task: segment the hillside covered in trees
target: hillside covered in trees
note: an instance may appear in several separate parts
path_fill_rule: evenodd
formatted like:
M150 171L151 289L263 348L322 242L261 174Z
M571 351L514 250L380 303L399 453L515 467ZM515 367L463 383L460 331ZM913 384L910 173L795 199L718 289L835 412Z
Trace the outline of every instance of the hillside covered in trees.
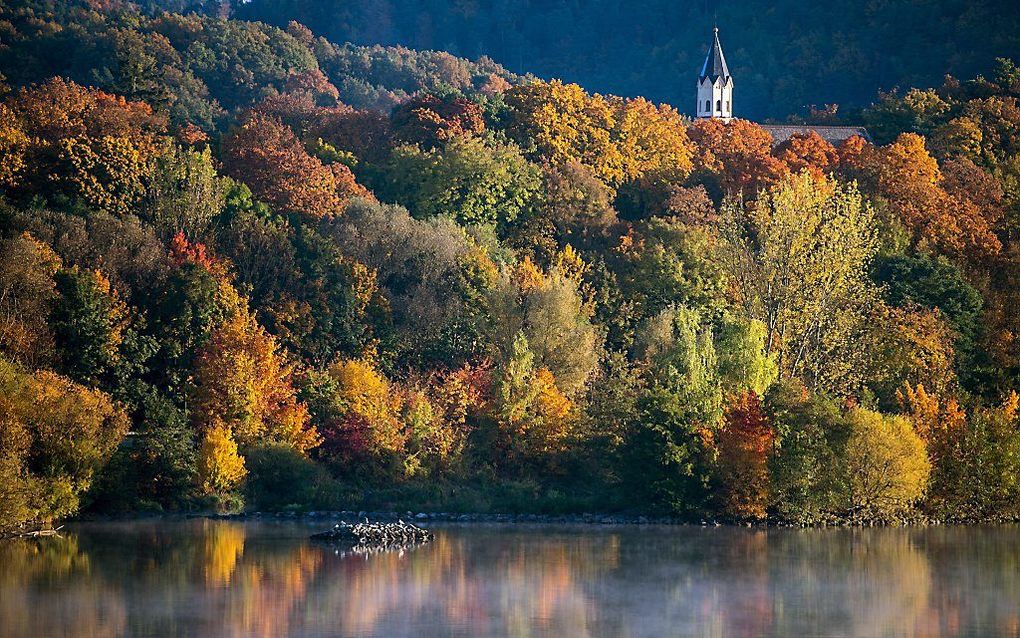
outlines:
M670 512L684 517L795 522L1018 519L1020 510L1020 68L1003 57L978 78L880 96L863 114L876 144L854 137L835 148L813 133L773 146L767 133L749 120L690 122L669 106L587 92L579 85L514 76L493 63L400 49L333 45L294 21L284 28L210 16L143 12L130 4L0 4L0 390L0 527L11 528L91 509L98 512L367 507L467 510Z
M325 76L345 105L388 113L392 107L419 91L446 92L476 92L515 81L514 76L488 59L471 62L443 52L422 52L399 47L337 45L312 35L306 28L276 29L257 23L178 14L145 14L104 10L102 2L1 2L3 36L0 63L9 84L18 86L34 82L43 77L57 76L146 103L166 115L172 125L194 124L209 131L227 122L238 110L264 97L285 90L295 74L315 70Z
M808 2L793 0L545 0L502 0L496 3L477 0L256 0L235 4L238 16L284 26L291 20L300 21L317 34L338 42L400 44L419 49L437 49L472 58L487 55L513 71L575 82L593 91L667 102L688 113L694 113L693 87L709 45L712 26L720 27L736 86L736 116L758 120L808 113L810 106L841 105L843 113L868 105L879 90L938 85L946 73L965 78L989 71L996 57L1020 58L1020 4L1012 0L908 0Z

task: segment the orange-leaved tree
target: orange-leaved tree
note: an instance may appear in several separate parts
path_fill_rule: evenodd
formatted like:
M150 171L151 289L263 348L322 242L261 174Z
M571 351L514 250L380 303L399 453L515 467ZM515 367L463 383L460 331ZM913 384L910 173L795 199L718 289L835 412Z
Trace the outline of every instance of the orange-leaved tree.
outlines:
M227 173L249 186L254 194L280 211L315 219L340 213L347 200L355 196L365 196L369 193L356 182L349 168L339 163L325 165L319 159L308 154L292 130L273 117L257 112L252 112L222 142L222 160Z
M724 425L715 438L719 454L718 459L724 511L739 519L765 519L769 496L769 481L768 460L772 450L775 433L757 395L752 391L745 391L732 398L725 412Z
M929 245L948 255L978 261L998 254L1003 246L994 232L996 208L982 209L981 202L987 202L988 193L970 192L958 181L946 183L937 161L927 150L924 138L911 132L899 136L896 141L871 156L876 165L873 171L877 175L879 192L890 201L893 211L913 234L915 242L922 246ZM954 192L946 192L945 185L955 186Z
M22 89L7 98L6 107L0 114L4 119L1 143L11 154L0 163L0 177L9 183L15 181L26 195L57 189L95 208L120 215L132 212L143 203L154 159L165 145L166 120L145 103L132 101L54 77L45 83Z
M785 163L789 167L790 171L796 173L805 170L817 177L832 171L839 163L839 155L834 146L813 130L806 133L795 133L782 143L773 151L774 155Z
M694 158L694 170L718 175L725 191L732 193L742 193L750 198L760 190L777 183L790 171L786 164L772 155L772 136L759 126L749 121L737 119L727 122L714 119L700 119L689 128L688 134L695 147Z
M297 398L291 381L292 369L273 336L258 324L253 314L242 306L235 314L213 330L208 343L201 349L196 359L194 374L193 411L203 429L218 419L228 426L239 443L246 446L269 440L284 443L305 452L319 443L318 433L310 426L307 408Z

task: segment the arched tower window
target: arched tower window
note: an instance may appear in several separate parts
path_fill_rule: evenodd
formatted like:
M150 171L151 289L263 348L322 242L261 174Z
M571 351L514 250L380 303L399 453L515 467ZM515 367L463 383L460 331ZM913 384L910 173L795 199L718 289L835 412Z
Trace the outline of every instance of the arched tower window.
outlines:
M717 100L717 103L716 110L721 112L722 110L722 100L720 99L721 100Z
M710 100L706 100L705 105L705 111L707 112L711 112L711 102Z

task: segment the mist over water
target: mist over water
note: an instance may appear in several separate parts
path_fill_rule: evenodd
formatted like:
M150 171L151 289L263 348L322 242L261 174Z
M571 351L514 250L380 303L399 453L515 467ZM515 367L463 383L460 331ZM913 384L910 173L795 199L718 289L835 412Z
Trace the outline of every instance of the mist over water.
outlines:
M683 527L552 527L435 526L436 541L413 551L359 556L305 540L324 524L189 520L71 525L64 537L0 543L0 634L11 638L51 636L695 636L1019 636L1020 627L1020 527L834 530L765 530Z

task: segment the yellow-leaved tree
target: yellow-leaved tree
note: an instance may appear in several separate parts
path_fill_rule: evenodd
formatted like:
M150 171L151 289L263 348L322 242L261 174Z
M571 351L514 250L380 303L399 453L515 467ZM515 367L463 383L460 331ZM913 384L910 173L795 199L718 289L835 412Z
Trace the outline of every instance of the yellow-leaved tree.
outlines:
M693 151L681 115L669 105L657 106L642 98L624 99L587 93L580 86L556 81L536 82L514 87L505 94L512 113L509 132L524 148L535 148L535 155L557 167L575 160L589 168L596 177L612 187L653 174L681 180L691 172Z
M903 416L891 416L859 408L851 411L848 417L850 433L846 448L845 459L847 505L850 510L867 518L893 516L907 510L924 496L931 472L931 465L924 442L914 429L910 420Z
M854 185L842 185L829 178L819 179L803 172L762 193L756 202L745 204L731 202L726 208L729 271L737 285L738 297L748 315L766 325L766 350L776 355L781 374L802 377L811 389L821 387L840 393L852 393L863 384L868 363L857 343L866 330L868 313L877 301L877 290L866 271L877 247L873 214Z
M441 394L438 400L433 400L423 389L413 388L405 392L404 407L402 417L407 433L407 452L404 462L405 473L409 475L433 473L445 469L452 458L459 454L463 448L465 440L465 434L462 423L449 419L442 408L441 401L451 398L448 394Z
M536 82L515 87L506 93L506 99L513 112L509 133L526 147L528 142L533 143L539 155L554 164L561 164L575 159L592 169L596 176L608 183L620 182L624 176L622 156L610 137L614 124L614 109L606 99L599 95L589 95L577 84L566 84L555 80L551 82Z
M30 141L28 135L26 135L12 110L5 105L0 104L0 187L12 188L17 186L26 168L26 162L25 153Z
M244 460L239 454L237 444L231 434L230 428L217 419L203 433L198 463L202 491L207 494L223 494L234 490L246 476Z
M350 359L339 362L330 369L330 375L338 382L340 394L347 407L346 420L351 428L363 429L361 439L368 453L373 456L402 454L407 442L407 436L400 418L403 402L399 392L370 362L358 359Z
M611 102L615 108L615 126L612 137L622 158L622 169L626 180L639 179L649 173L658 173L681 179L689 175L693 167L693 146L686 132L686 125L678 111L667 105L656 105L643 98L626 99L614 98Z
M51 306L57 295L54 276L61 267L61 260L48 245L37 240L26 232L16 237L0 242L0 350L17 362L31 366L38 365L53 356L54 340L49 320Z
M15 528L31 523L47 521L76 513L80 503L80 496L89 489L96 471L102 467L128 430L128 418L106 393L80 385L64 377L48 371L30 372L0 356L0 531Z

